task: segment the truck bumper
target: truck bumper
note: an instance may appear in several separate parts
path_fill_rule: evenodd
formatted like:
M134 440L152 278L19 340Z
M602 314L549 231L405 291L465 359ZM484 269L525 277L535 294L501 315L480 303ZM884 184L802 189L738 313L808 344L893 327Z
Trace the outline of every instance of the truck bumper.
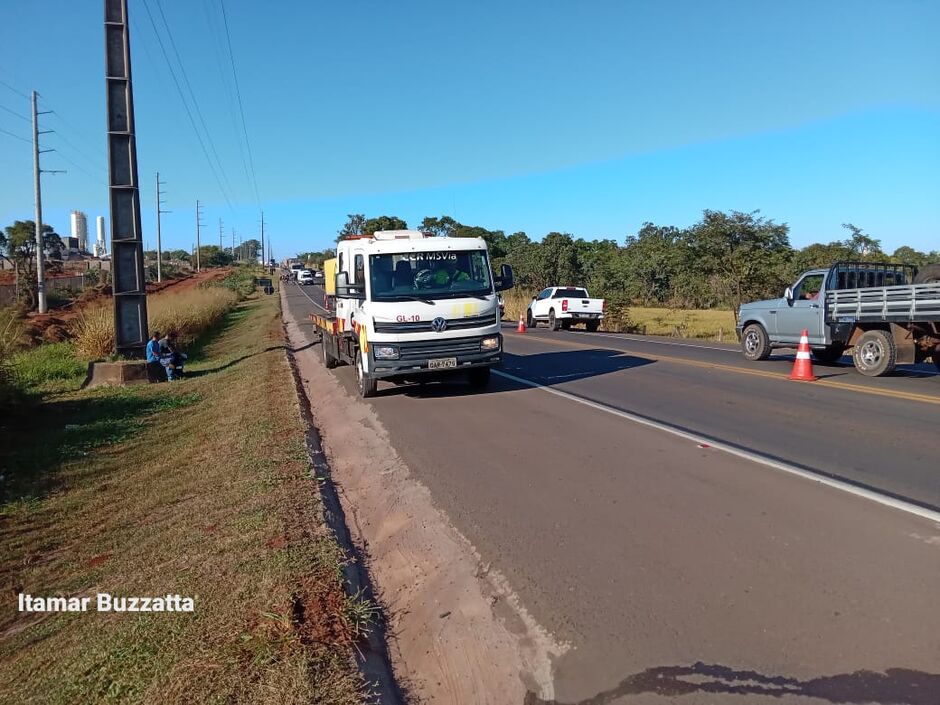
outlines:
M370 344L370 374L376 378L404 377L447 374L478 367L487 367L500 364L502 351L502 334L497 334L499 345L498 349L483 351L480 347L480 340L494 336L490 334L485 336L477 336L439 341L412 341L395 343L399 350L400 356L397 360L374 359L373 346L384 344L376 342ZM430 360L448 360L455 359L455 367L430 368Z

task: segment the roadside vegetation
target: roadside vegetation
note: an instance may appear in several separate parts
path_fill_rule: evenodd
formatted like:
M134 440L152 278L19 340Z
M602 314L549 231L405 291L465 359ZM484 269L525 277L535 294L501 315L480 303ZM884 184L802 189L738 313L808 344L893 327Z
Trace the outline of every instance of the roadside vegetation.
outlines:
M14 598L0 602L0 702L208 702L348 704L361 701L362 683L353 658L357 640L370 628L372 606L342 591L343 555L322 523L317 480L311 476L303 423L296 408L275 297L253 297L228 307L209 333L195 342L186 380L177 383L79 391L67 386L78 369L68 342L10 356L10 364L33 395L2 421L0 452L0 581L7 595L93 596L100 591L122 596L182 595L195 598L194 613L19 614ZM209 295L236 297L222 286Z
M700 221L685 227L648 223L621 241L610 239L587 240L568 233L551 232L537 241L524 232L511 233L463 224L448 216L425 218L415 227L435 235L482 238L487 242L495 272L503 262L513 265L517 286L526 297L548 286L586 286L592 296L606 298L609 324L623 331L632 325L672 335L676 328L689 330L694 337L717 337L719 327L727 333L730 326L710 321L699 311L717 309L735 312L741 302L778 296L804 270L843 260L886 261L922 266L930 262L940 262L940 251L922 252L903 245L890 254L883 251L879 240L852 224L844 224L844 236L794 249L789 242L789 225L762 216L758 211L748 213L704 210ZM340 237L408 227L404 219L385 215L374 218L352 213L339 232ZM317 267L332 251L298 253L300 259ZM518 320L518 310L513 311L513 320Z

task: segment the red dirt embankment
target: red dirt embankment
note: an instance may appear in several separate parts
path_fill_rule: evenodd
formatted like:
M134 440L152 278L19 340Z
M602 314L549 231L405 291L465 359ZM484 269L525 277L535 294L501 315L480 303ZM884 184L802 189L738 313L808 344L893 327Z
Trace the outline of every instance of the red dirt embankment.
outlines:
M68 339L70 326L85 308L111 300L111 286L105 285L86 290L78 299L68 305L45 314L29 314L26 321L25 335L32 346L44 342L60 342ZM146 285L147 295L159 295L169 289L175 292L183 291L194 288L203 283L222 279L232 272L232 268L216 268L174 279L168 279L159 283L151 282Z

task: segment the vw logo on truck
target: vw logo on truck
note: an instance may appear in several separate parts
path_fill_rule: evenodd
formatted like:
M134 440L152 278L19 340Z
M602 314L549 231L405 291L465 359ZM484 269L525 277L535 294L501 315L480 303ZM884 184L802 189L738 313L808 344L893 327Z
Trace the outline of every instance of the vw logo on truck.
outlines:
M433 331L440 333L446 330L447 326L446 320L442 317L437 317L433 319L431 324Z

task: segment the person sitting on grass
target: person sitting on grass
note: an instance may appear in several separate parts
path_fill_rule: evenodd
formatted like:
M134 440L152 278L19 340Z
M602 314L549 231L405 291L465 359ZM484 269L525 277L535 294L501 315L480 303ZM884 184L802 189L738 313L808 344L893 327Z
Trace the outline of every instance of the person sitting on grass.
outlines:
M160 351L160 361L166 370L167 379L171 381L182 378L184 374L184 368L185 362L188 356L180 349L174 331L169 331L165 337L159 341Z
M155 382L166 381L167 377L162 361L160 331L153 331L151 338L147 344L146 349L146 358L148 377L149 382Z

